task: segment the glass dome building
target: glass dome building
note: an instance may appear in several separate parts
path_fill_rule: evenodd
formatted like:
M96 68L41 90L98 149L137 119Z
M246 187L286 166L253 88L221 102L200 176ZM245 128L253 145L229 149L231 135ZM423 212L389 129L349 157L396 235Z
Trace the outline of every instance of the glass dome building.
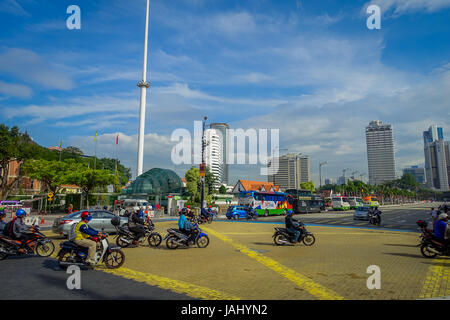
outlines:
M156 168L150 170L137 177L137 179L121 192L126 195L148 195L146 196L157 195L181 194L182 190L183 184L180 178L174 171L166 169Z

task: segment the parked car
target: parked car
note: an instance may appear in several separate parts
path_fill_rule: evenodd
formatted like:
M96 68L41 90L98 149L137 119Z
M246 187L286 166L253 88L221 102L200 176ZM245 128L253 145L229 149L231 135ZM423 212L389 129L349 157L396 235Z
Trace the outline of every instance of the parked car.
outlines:
M112 233L116 232L116 228L111 224L111 219L118 216L109 211L99 210L84 210L82 211L78 211L60 218L56 219L53 224L52 231L66 238L73 224L78 223L81 219L81 213L84 211L88 211L92 215L92 219L89 223L89 226L99 231L104 230L105 232ZM120 217L120 224L121 226L126 223L128 223L128 218Z
M368 216L369 208L371 208L367 206L363 206L357 208L354 213L354 220L369 220L369 214Z
M229 206L226 213L226 216L229 220L234 219L236 220L241 219L246 219L247 211L247 207L243 206L237 206L233 205L235 206Z

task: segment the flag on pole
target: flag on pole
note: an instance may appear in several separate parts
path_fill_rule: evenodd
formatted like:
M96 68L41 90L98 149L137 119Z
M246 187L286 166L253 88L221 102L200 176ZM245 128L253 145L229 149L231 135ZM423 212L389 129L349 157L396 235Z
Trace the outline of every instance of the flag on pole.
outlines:
M116 145L118 145L119 141L119 134L117 134L116 141Z
M94 139L95 142L97 138L97 131L96 131Z
M62 139L61 139L59 144L59 148L62 148Z

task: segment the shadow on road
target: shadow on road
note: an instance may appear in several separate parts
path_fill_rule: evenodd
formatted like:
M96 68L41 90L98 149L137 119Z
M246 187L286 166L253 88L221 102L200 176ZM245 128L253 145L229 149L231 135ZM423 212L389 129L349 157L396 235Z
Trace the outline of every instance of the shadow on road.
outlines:
M405 257L414 258L425 259L427 259L423 257L420 253L416 254L397 253L383 253L385 254L389 254L389 255Z
M409 247L413 248L418 247L417 245L413 245L401 244L383 244L386 246L394 246L405 247Z

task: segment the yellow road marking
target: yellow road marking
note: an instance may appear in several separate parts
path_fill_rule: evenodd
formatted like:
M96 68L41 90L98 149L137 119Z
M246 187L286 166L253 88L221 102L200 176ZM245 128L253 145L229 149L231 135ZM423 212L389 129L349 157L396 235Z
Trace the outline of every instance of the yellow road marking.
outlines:
M258 253L241 244L235 242L231 239L209 228L204 228L204 230L220 239L221 240L231 245L242 253L257 261L267 267L278 273L307 291L312 295L322 300L343 300L344 298L333 291L322 286L314 282L309 278L287 267L272 259Z
M450 295L450 259L435 259L433 265L429 267L428 272L425 279L421 293L419 297L421 299L442 297Z
M185 294L191 297L209 300L241 300L238 297L212 289L205 287L199 286L185 282L155 275L153 274L145 273L122 267L118 269L105 269L101 271L141 282L164 289L167 289L180 294Z

